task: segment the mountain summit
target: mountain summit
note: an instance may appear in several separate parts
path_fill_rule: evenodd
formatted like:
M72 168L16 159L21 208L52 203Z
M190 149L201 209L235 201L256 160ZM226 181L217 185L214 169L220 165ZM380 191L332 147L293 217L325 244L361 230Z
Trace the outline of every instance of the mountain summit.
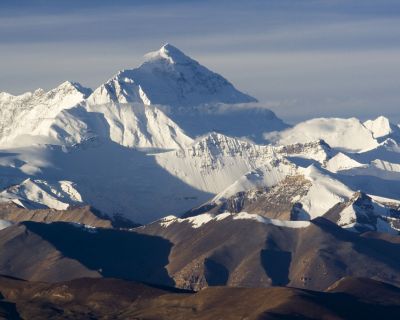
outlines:
M90 106L107 106L107 108L120 108L116 105L137 104L160 107L188 136L197 137L215 131L227 135L248 138L259 143L264 142L263 133L269 131L281 130L289 127L271 111L258 105L250 105L258 100L236 89L230 82L220 75L211 71L194 60L172 45L167 43L157 51L151 52L144 56L145 60L139 67L120 71L112 78L95 90L86 102Z
M167 43L163 46L157 51L147 53L144 57L146 61L152 61L162 59L166 60L170 63L175 64L180 64L195 63L197 62L186 55L184 53L174 46L168 43Z
M256 99L239 91L228 81L220 75L211 71L186 55L174 46L166 44L157 51L146 54L144 63L137 68L123 70L96 90L90 98L90 102L96 104L102 104L111 102L120 103L140 102L146 105L161 105L175 107L184 107L215 103L241 103L256 102Z

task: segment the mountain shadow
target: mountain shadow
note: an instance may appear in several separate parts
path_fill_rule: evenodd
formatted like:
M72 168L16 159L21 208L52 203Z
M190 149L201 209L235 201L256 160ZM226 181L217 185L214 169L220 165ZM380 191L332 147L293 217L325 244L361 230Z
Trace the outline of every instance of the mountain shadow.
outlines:
M261 250L260 255L261 263L267 275L268 275L272 282L271 284L274 286L286 286L289 282L289 269L291 261L291 252L273 250L267 249L263 249L265 250Z
M137 223L149 223L170 213L179 214L185 212L189 209L198 206L211 198L214 194L200 190L191 186L169 172L157 163L155 155L150 151L146 151L125 147L109 140L99 140L97 147L89 146L85 149L72 150L66 153L60 148L54 148L48 152L53 166L46 169L45 174L38 174L35 178L46 180L64 180L73 181L84 202L96 208L109 215L121 215Z
M57 222L58 223L47 224L32 222L24 222L24 224L29 231L33 232L50 243L65 256L76 260L91 270L97 270L102 276L129 280L133 280L169 286L174 286L174 282L169 276L165 268L168 263L168 257L172 246L171 242L160 237L141 234L131 231L125 231L99 228L95 229L76 224Z
M16 308L16 304L14 303L2 300L0 302L0 319L15 320L20 320L22 319L19 315Z
M226 267L219 263L214 261L214 260L208 258L204 260L204 265L205 271L204 275L209 286L222 286L227 284L229 276L229 272L226 268Z

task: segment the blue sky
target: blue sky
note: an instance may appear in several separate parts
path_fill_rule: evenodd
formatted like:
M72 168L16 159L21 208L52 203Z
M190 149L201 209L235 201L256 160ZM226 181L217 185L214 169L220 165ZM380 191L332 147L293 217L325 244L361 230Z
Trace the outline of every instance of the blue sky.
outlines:
M318 116L356 116L364 119L383 114L400 123L400 1L386 0L304 0L190 1L147 0L79 1L1 0L0 7L0 90L16 94L39 87L50 89L65 80L73 80L94 88L122 69L139 65L144 53L157 49L166 42L172 43L186 53L211 69L222 74L243 91L253 95L287 121L292 122Z

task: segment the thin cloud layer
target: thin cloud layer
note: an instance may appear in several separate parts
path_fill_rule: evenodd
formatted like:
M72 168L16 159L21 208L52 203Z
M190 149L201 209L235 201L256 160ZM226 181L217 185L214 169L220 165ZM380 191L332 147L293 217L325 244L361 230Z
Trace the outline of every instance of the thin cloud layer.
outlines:
M137 1L115 1L111 6L109 1L38 1L34 7L31 1L5 1L0 4L0 70L0 90L19 93L41 87L48 89L67 79L78 81L87 86L96 87L120 69L138 66L144 53L156 49L166 42L170 42L212 69L224 75L239 88L255 96L287 121L292 122L316 116L357 116L363 118L384 114L400 122L398 110L400 98L400 5L395 1L301 1L253 1L248 2L228 1L149 1L144 5Z

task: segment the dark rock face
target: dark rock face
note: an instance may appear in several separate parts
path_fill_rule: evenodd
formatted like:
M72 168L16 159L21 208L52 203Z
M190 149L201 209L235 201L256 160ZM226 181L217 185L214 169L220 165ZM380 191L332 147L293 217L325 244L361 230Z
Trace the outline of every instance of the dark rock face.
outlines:
M290 280L289 279L289 269L291 261L291 253L283 251L275 250L261 250L261 263L263 266L267 275L268 275L271 280L271 284L274 286L284 286L288 284Z

